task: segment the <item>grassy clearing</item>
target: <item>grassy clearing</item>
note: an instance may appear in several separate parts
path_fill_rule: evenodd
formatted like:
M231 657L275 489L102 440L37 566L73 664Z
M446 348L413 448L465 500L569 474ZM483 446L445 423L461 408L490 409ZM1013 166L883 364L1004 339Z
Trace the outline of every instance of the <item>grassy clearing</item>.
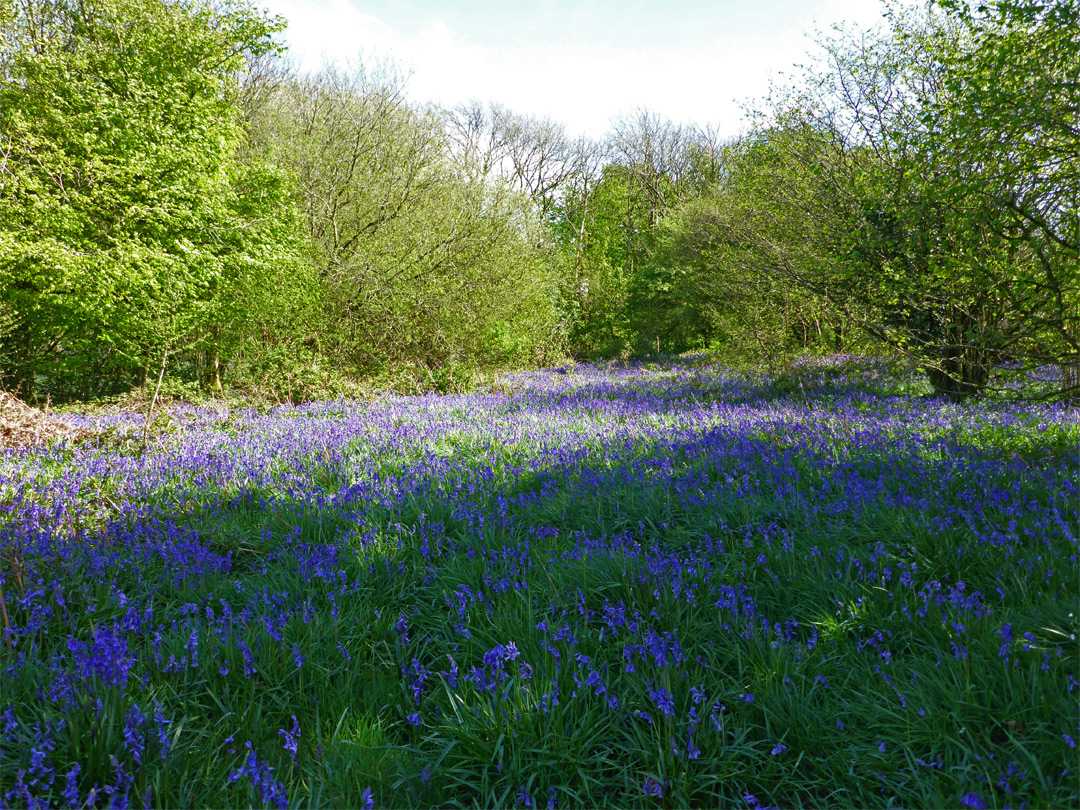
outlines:
M453 397L394 397L222 415L194 409L151 453L105 441L0 457L0 580L9 629L0 652L0 793L10 805L377 806L1077 806L1078 673L1078 413L1062 405L952 404L912 396L907 380L879 363L801 369L795 381L752 378L705 366L571 370L510 377L495 392Z

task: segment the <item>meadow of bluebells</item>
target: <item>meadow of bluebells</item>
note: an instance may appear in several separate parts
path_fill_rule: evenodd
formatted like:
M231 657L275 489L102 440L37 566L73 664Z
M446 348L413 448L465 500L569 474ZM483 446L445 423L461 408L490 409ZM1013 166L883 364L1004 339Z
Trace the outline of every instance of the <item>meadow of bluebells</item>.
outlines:
M317 403L260 413L182 407L144 453L135 439L139 415L67 419L106 430L98 440L0 454L0 806L419 806L437 804L534 807L789 806L1077 807L1080 802L1080 663L1078 657L1080 414L1074 405L948 402L917 395L915 380L880 362L848 359L805 363L777 380L689 364L605 369L585 366L513 375L485 394Z

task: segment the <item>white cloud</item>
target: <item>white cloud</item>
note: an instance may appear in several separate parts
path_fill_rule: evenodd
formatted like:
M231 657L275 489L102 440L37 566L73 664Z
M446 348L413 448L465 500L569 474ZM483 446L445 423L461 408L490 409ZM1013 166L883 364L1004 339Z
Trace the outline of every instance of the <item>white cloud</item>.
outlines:
M632 49L584 40L570 29L558 40L532 44L489 44L483 41L484 32L454 30L444 17L432 16L407 31L397 30L377 17L357 10L348 0L321 0L311 3L294 0L275 0L272 10L291 20L285 39L304 68L318 68L324 59L341 64L361 56L368 61L391 58L411 76L407 87L411 98L450 106L473 99L499 102L518 112L544 116L566 123L570 132L599 136L606 132L612 117L642 106L678 121L716 124L726 133L738 131L742 116L739 103L764 95L770 82L803 58L812 43L805 35L815 22L824 31L832 21L844 19L868 26L880 17L878 0L822 0L793 18L776 20L775 29L752 36L729 34L709 38L700 32L687 34L680 43L660 42Z

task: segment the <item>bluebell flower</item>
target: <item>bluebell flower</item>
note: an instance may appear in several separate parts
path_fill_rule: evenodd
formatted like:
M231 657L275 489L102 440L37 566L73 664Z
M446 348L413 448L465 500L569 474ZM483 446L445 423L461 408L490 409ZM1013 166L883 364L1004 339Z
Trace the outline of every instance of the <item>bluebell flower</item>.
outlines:
M664 794L662 785L651 776L647 776L643 786L643 791L645 795L657 798L662 798Z
M78 788L77 780L78 776L81 771L81 766L76 762L65 776L65 786L61 794L69 807L76 807L80 805L80 794Z
M299 740L301 735L300 727L295 715L291 715L292 727L291 732L284 729L278 729L278 735L285 738L283 744L284 749L289 752L294 762L298 761L297 760Z

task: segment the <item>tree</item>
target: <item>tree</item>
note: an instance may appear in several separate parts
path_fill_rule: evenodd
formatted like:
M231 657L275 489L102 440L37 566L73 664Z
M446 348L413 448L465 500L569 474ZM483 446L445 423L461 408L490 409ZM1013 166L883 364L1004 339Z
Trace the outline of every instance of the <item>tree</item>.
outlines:
M983 392L991 383L991 372L1010 359L1043 361L1057 357L1075 324L1065 277L1075 279L1076 262L1067 258L1069 245L1022 223L1016 216L1017 199L1068 200L1067 183L1045 188L1038 160L998 167L976 140L1015 140L1013 151L1019 157L1031 121L1021 116L983 117L983 129L961 124L958 117L968 106L953 97L983 56L977 54L979 39L1000 28L996 17L972 17L970 26L940 12L900 10L888 14L889 31L852 34L842 32L823 42L824 61L799 89L773 97L748 141L752 160L741 161L727 181L730 217L723 220L720 240L747 273L761 273L826 298L874 335L920 359L937 391L957 398ZM1069 86L1067 60L1050 64L1057 80ZM1056 224L1071 221L1067 203L1050 217ZM1012 37L1012 47L1026 49L1028 40ZM1044 187L1041 196L1020 191ZM1046 263L1052 252L1061 261Z
M1 383L31 395L37 373L90 376L106 360L117 357L123 366L141 368L179 347L198 345L216 305L247 276L276 263L279 232L266 226L276 199L263 206L244 196L255 174L234 159L243 134L235 109L238 81L248 55L270 51L283 24L239 2L136 0L7 0L0 7L0 304L14 314L14 328L0 339Z
M564 126L548 118L520 115L494 102L486 106L474 101L443 112L451 154L456 165L472 179L503 180L533 201L544 220L551 215L559 196L580 171L582 156L591 146L587 139L571 140L567 135Z
M921 124L934 135L934 146L954 156L944 192L958 206L974 198L1005 212L1005 216L987 223L997 237L1031 258L1038 272L1010 291L1039 304L1027 307L1026 316L1033 337L1013 351L1035 363L1061 360L1065 389L1080 393L1080 78L1080 4L1074 0L999 0L977 7L954 1L939 4L971 43L950 61L939 91L921 111ZM900 42L919 49L929 37L941 39L941 27L898 26Z
M610 149L616 161L626 168L635 183L645 194L649 202L649 226L655 225L663 214L677 198L688 163L689 130L643 108L632 115L616 121L613 126Z
M321 276L328 327L323 350L368 373L413 362L428 367L472 367L527 360L551 345L553 292L538 253L538 222L526 199L493 171L501 155L488 139L482 108L463 112L457 141L448 139L441 111L414 107L404 97L402 81L392 70L365 71L362 67L350 73L334 70L293 78L270 97L271 151L296 179L313 262Z
M627 227L628 215L634 204L633 190L625 171L619 166L601 166L599 154L583 153L582 169L559 205L552 223L557 248L561 257L562 296L567 317L569 348L578 356L612 356L632 347L633 341L629 320L628 300L630 258Z

